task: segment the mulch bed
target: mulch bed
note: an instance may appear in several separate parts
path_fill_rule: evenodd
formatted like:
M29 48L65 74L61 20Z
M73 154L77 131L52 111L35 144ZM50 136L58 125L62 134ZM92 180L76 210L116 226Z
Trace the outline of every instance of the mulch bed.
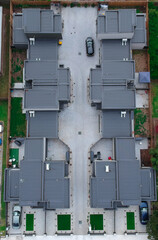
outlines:
M148 65L147 58L148 60L147 55L147 50L134 50L133 53L133 60L135 60L135 71L138 72L144 72L148 71Z
M19 82L23 82L23 74L24 60L26 60L26 50L22 50L14 49L12 51L12 87L14 83Z
M151 155L149 153L149 149L142 149L140 150L141 156L141 166L146 167L151 167L152 166L151 163Z

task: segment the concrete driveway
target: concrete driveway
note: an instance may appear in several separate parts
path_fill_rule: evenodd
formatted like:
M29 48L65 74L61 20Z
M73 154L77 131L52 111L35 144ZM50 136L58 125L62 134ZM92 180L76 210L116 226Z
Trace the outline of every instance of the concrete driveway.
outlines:
M59 137L69 146L72 153L72 173L70 173L71 179L72 195L72 199L70 211L72 211L73 219L73 234L87 234L88 230L87 218L88 196L89 187L88 182L90 171L89 167L88 154L90 148L100 137L98 122L98 116L99 112L94 108L93 109L89 103L87 85L88 87L88 80L90 72L90 68L95 68L99 63L99 49L100 43L96 38L96 28L97 8L78 8L76 7L72 8L66 7L68 8L63 8L61 13L64 22L63 37L63 45L59 49L59 64L64 64L64 67L69 67L71 72L73 92L72 102L69 107L60 113L59 118ZM93 57L87 57L86 53L85 40L89 36L94 39L95 47L95 53Z

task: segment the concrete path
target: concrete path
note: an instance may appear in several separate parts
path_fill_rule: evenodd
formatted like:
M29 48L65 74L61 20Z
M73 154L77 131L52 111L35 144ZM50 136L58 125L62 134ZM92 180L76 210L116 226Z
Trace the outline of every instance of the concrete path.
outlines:
M75 237L74 235L68 236L61 236L57 235L59 236L40 236L36 237L32 236L33 237L27 236L28 237L20 236L11 236L8 238L2 238L5 240L26 240L36 240L34 239L43 240L96 240L96 236L89 235L85 236L76 235ZM130 240L147 240L147 234L140 234L136 235L106 235L101 236L97 235L97 240Z

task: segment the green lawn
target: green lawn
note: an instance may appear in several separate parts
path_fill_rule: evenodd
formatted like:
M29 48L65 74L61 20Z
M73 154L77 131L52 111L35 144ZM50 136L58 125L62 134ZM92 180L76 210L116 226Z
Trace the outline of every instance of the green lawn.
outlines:
M11 98L11 114L10 131L10 136L13 137L25 137L26 135L26 115L24 114L22 114L22 98Z
M5 47L4 52L5 50L5 56L3 64L4 68L3 69L4 74L1 78L0 76L0 98L6 98L7 100L8 94L8 88L9 72L9 15L6 15L5 20L5 27L6 31L5 38Z
M7 140L7 121L8 109L8 105L7 101L0 101L0 121L2 121L4 122L3 145L3 155L2 172L2 187L1 204L2 208L1 213L1 217L0 232L0 236L5 235L5 231L6 227L5 218L6 217L5 214L6 206L3 200L3 196L4 192L3 193L4 187L4 170L6 167L6 156Z
M152 116L154 118L158 118L158 83L153 81L152 80L152 85L151 85L153 97L152 102L153 109Z
M17 149L13 148L15 149L10 149L10 159L15 159L15 163L17 167L18 166L19 160L19 149Z
M90 215L90 222L92 230L103 230L103 215L101 214L92 214L94 215Z
M151 79L158 79L158 45L158 5L157 7L154 3L150 2L149 5L149 32L150 36L149 41L149 45L150 63L150 67Z
M134 212L126 212L127 224L127 230L135 230L135 217Z
M34 231L34 214L26 214L26 231Z
M61 231L71 230L71 215L59 215L58 214L57 219L58 230Z

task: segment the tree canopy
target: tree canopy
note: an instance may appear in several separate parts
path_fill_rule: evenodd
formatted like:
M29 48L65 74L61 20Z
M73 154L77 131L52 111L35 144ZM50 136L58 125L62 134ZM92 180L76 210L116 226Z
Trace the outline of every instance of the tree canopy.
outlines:
M151 216L149 221L147 225L148 240L149 239L151 239L158 240L158 210L157 210L155 211L154 211L152 216Z

